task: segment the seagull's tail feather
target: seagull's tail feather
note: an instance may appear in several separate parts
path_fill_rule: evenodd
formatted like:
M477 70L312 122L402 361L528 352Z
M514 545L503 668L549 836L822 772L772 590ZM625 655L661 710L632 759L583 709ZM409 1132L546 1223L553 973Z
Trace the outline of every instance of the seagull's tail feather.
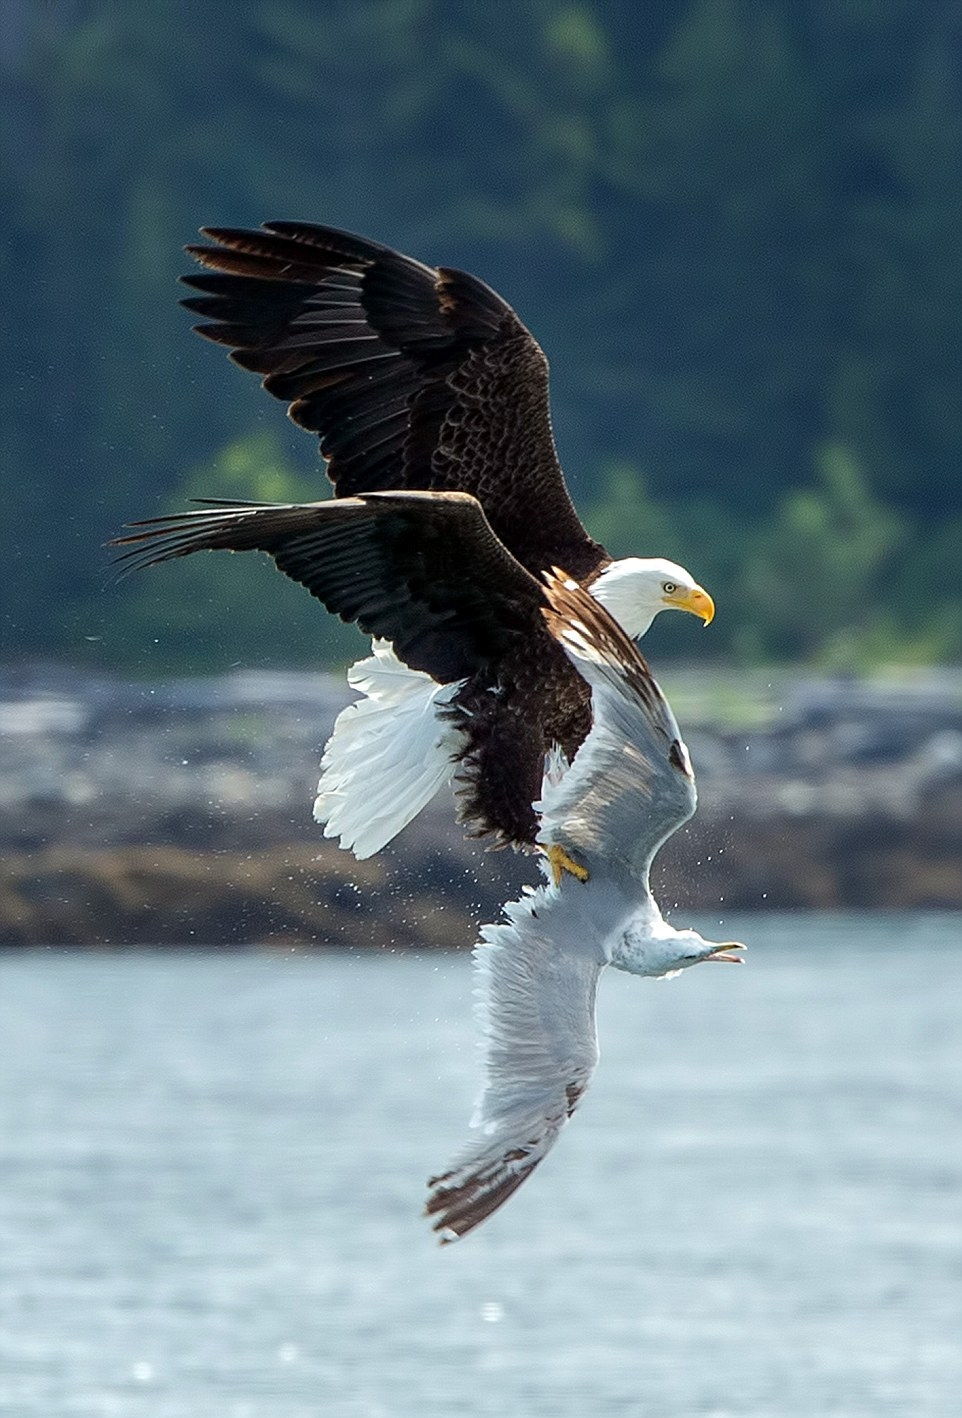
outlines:
M389 641L375 640L372 655L351 667L348 682L364 696L341 711L324 752L314 811L315 820L324 825L325 837L336 838L359 859L371 856L393 839L427 804L454 773L461 737L456 725L441 713L460 685L440 685L425 673L408 668L397 658Z

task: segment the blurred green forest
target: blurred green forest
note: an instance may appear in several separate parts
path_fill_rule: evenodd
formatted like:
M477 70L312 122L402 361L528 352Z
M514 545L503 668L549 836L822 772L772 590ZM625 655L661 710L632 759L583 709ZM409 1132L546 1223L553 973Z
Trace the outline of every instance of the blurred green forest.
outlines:
M100 544L126 520L181 506L190 494L320 497L327 489L314 441L221 352L194 337L176 299L183 247L200 224L255 224L271 216L315 220L360 230L429 260L474 270L513 302L552 360L553 412L561 457L580 512L615 553L664 554L682 561L714 593L720 613L708 634L678 616L652 631L653 654L753 662L800 660L843 667L962 658L962 9L948 0L514 0L510 7L439 0L45 0L6 0L0 12L2 280L3 651L8 656L45 656L146 672L243 664L317 665L350 657L359 642L258 558L199 557L112 586Z

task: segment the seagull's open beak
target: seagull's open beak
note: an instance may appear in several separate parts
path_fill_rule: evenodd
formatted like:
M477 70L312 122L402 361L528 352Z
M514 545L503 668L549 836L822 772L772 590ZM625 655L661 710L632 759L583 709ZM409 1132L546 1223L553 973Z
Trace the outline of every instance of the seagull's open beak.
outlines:
M733 952L743 952L747 948L743 943L735 941L720 943L706 958L706 961L720 961L732 963L743 963L741 956Z
M681 589L664 597L664 605L690 612L703 620L706 626L713 620L715 612L715 606L712 598L701 586L696 586L689 590Z

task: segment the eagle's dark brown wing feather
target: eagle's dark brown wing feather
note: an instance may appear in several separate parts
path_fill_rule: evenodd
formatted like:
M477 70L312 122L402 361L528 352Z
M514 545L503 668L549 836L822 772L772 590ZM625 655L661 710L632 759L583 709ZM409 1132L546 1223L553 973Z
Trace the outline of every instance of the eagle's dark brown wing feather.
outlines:
M476 499L461 493L392 492L300 505L226 503L134 524L128 535L111 543L124 549L118 562L130 570L204 550L259 550L268 553L284 573L301 584L343 620L357 623L365 633L390 639L403 662L445 684L485 671L497 677L497 666L519 644L537 657L537 645L551 645L540 612L545 602L541 585L498 543Z
M207 271L183 279L199 293L183 303L205 319L198 332L231 348L234 361L264 376L264 388L289 404L292 419L318 436L338 496L395 488L467 492L478 498L497 537L532 574L558 563L580 580L591 579L610 558L586 533L571 503L555 451L549 416L547 363L540 347L505 301L476 277L449 268L435 269L373 241L327 227L291 222L270 222L262 230L204 229L212 245L187 248Z

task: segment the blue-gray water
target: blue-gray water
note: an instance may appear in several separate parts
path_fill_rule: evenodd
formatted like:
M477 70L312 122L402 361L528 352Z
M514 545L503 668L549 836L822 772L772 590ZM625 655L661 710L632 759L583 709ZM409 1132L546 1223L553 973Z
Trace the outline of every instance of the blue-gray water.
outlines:
M667 983L607 974L598 1005L603 1061L582 1109L540 1171L485 1227L458 1245L439 1250L419 1214L425 1176L449 1160L462 1138L475 1084L468 957L29 953L0 960L0 1412L7 1418L435 1418L613 1417L946 1418L962 1411L962 924L960 917L798 918L727 920L751 945L745 968L701 967Z

